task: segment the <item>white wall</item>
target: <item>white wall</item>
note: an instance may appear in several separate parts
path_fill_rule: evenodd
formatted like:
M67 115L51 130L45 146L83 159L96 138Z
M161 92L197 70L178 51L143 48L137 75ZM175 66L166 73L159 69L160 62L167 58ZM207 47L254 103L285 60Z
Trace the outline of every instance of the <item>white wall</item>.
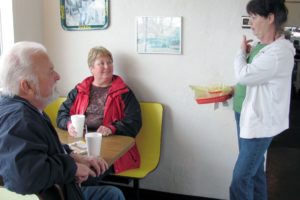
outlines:
M110 25L107 30L89 31L66 31L62 29L60 22L60 10L59 1L43 0L42 11L35 11L41 9L38 1L19 0L17 8L20 13L17 31L17 39L31 39L45 44L61 78L59 85L60 95L66 95L75 85L89 74L86 60L89 49L96 45L103 45L113 52L116 73L122 76L134 91L140 101L156 101L165 104L161 159L158 168L141 182L142 188L167 192L224 199L228 199L228 191L233 167L237 154L237 148L234 116L231 107L214 110L212 104L206 105L197 105L193 98L193 94L187 85L194 84L209 84L222 82L229 85L234 84L233 64L233 57L240 44L242 34L250 35L250 30L241 29L241 16L245 14L245 7L247 0L229 0L225 1L213 0L163 0L140 0L110 1ZM135 49L135 16L183 16L183 55L137 54ZM40 18L35 19L32 23L28 21L41 14ZM24 7L27 11L22 11Z
M290 14L287 22L287 26L296 26L300 27L300 11L299 13L300 7L300 1L298 0L299 1L287 2L286 1L286 5L288 9Z
M40 42L41 44L43 41L42 35L43 29L43 18L42 1L38 0L13 0L13 6L14 32L15 30L14 36L14 40L15 42L23 40Z

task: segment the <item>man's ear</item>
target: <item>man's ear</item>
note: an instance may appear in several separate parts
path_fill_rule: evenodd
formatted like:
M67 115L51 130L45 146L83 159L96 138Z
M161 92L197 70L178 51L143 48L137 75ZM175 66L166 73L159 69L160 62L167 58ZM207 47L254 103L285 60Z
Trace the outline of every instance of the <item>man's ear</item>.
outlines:
M32 88L30 84L27 80L21 80L20 83L20 93L27 94L29 94L32 90Z

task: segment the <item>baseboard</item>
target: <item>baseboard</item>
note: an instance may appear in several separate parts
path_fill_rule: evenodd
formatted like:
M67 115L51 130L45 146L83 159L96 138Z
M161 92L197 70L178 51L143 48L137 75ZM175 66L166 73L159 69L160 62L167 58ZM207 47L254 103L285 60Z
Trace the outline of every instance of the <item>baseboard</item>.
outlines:
M204 197L201 197L186 195L172 193L157 191L145 189L141 189L139 190L140 198L142 200L154 200L152 199L159 200L220 200L218 199ZM122 190L126 198L126 200L134 200L135 198L135 192L132 187L131 187L116 185L118 187Z
M140 188L139 191L140 200L154 200L152 199L159 200L220 200L218 199L204 197L201 197L186 195L172 193L157 191L145 189ZM134 179L128 179L125 177L113 176L107 175L109 176L106 176L102 179L101 184L109 185L113 185L121 189L123 192L126 198L126 200L136 200L136 194L137 194L132 185L132 180Z

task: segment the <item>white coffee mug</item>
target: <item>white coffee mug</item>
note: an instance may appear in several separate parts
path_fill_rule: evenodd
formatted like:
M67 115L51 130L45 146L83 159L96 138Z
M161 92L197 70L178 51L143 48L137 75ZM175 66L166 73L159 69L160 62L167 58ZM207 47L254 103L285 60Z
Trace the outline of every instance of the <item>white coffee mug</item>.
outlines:
M72 115L71 118L72 125L74 126L75 130L77 133L75 137L77 137L78 138L83 136L83 133L85 121L85 115Z
M97 132L90 132L85 134L85 139L87 146L88 156L100 156L101 150L102 136L103 135Z

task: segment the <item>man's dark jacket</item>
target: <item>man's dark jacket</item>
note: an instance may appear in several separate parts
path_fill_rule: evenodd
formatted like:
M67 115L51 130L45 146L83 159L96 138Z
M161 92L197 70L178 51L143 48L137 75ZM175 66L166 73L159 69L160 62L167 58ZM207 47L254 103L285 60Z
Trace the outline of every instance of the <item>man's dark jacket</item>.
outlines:
M4 186L10 190L22 194L42 193L54 184L58 184L63 188L68 200L82 199L82 194L75 182L75 175L77 168L74 160L68 154L70 150L67 145L63 146L60 142L57 134L48 117L45 113L42 113L23 98L15 96L16 97L0 97L0 174L3 178Z

